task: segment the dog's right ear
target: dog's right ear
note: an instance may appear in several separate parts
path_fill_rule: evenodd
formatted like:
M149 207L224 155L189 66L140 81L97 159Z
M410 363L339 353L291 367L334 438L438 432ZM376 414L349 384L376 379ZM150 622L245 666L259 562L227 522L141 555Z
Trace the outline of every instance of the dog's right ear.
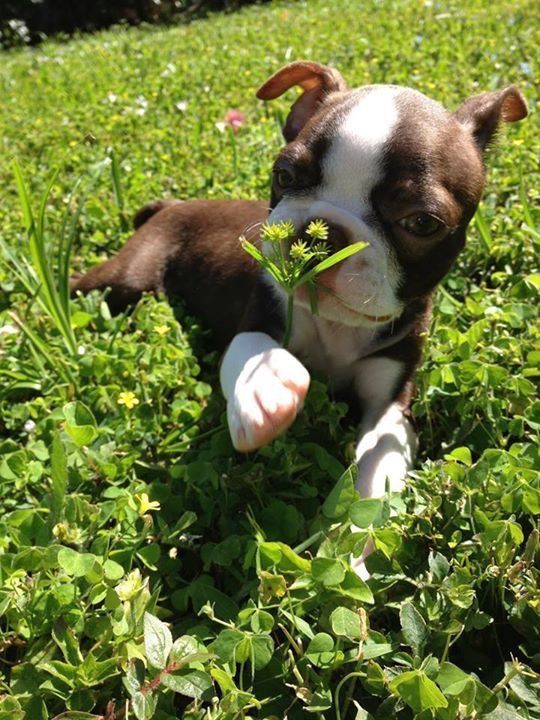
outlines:
M288 142L292 141L298 134L312 115L316 112L330 93L348 90L347 85L339 72L333 68L313 62L303 61L297 61L285 66L268 79L257 92L257 98L264 100L271 100L280 96L291 87L298 85L302 88L303 92L293 105L288 116L282 133Z
M488 146L501 122L515 122L524 119L528 114L527 104L520 90L514 86L510 86L502 90L487 92L471 97L460 106L454 114L456 118L472 135L477 145L482 151Z

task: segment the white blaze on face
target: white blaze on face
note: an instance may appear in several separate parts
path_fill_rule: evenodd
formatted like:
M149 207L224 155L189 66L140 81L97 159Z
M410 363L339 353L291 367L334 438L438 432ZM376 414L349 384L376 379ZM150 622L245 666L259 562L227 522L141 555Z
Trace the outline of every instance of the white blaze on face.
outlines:
M323 162L323 175L324 181L321 193L322 199L336 204L359 216L370 210L370 193L382 178L384 154L387 145L398 122L399 116L396 98L402 89L386 86L375 86L358 93L358 98L342 121Z
M399 120L397 97L402 90L396 87L376 86L357 93L354 104L340 121L323 163L323 183L319 192L320 198L337 208L332 219L350 230L354 241L365 240L370 247L341 264L335 280L335 291L348 305L373 316L398 316L403 306L396 298L401 272L392 251L379 228L370 223L372 210L371 196L373 190L383 178L385 153ZM356 219L356 223L351 223L351 217Z

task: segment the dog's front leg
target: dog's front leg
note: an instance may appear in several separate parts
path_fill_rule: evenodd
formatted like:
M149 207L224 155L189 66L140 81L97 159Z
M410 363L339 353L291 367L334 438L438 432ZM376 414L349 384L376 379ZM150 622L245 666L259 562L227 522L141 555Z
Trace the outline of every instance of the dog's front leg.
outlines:
M355 456L358 471L357 490L363 498L380 498L387 492L400 492L403 488L406 476L413 466L417 445L417 440L413 427L405 415L403 405L391 399L395 396L396 383L401 375L401 364L387 358L373 358L363 362L357 385L357 389L364 408L364 416ZM360 556L352 559L352 565L360 576L364 578L370 577L364 565L365 558L373 551L373 543L369 540Z
M366 418L362 425L362 431L356 450L356 461L358 469L357 488L362 497L375 498L383 496L387 488L391 492L401 492L405 478L413 464L416 447L416 436L408 419L404 416L402 407L397 403L392 403L381 412Z
M236 449L245 452L254 450L270 442L290 425L303 405L310 381L309 373L299 361L267 334L259 332L244 332L236 335L226 351L221 365L220 378L222 389L227 402L227 415L232 442Z

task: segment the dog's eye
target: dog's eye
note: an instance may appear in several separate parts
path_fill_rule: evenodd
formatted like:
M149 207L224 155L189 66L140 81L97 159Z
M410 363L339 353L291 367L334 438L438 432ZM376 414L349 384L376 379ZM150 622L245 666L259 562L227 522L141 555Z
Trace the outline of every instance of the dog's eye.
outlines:
M285 189L291 188L295 185L296 181L296 177L294 172L291 168L283 167L276 169L275 174L276 181L280 188Z
M419 237L428 237L438 232L444 225L444 223L434 216L426 213L415 213L398 221L398 225L399 225L408 232Z

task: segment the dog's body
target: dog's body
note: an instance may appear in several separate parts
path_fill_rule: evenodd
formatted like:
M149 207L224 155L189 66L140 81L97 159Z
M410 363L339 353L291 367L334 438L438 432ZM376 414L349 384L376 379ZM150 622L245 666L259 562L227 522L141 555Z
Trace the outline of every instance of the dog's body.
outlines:
M430 313L431 295L465 243L465 230L479 202L484 182L482 152L500 122L520 120L528 113L522 95L514 88L472 97L453 114L415 90L390 86L371 86L349 91L338 72L315 63L301 62L284 67L258 91L262 100L277 97L295 84L304 91L292 108L283 132L288 143L275 162L270 214L266 203L239 201L159 201L143 208L135 220L139 229L117 256L74 282L74 290L111 287L109 301L116 310L136 300L143 291L158 290L184 297L190 310L198 315L227 349L221 366L221 383L227 401L230 434L236 449L250 451L272 440L291 423L301 407L310 382L307 368L325 373L333 387L351 390L362 408L362 424L357 450L359 492L365 496L380 496L388 483L391 490L399 490L414 457L415 437L407 418L415 368L419 362ZM237 238L243 233L254 239L254 229L263 221L291 220L299 232L314 218L323 218L330 227L329 241L335 248L364 239L369 247L322 274L318 291L318 315L312 315L306 290L296 291L291 352L280 347L285 327L285 299L283 293L243 250Z

